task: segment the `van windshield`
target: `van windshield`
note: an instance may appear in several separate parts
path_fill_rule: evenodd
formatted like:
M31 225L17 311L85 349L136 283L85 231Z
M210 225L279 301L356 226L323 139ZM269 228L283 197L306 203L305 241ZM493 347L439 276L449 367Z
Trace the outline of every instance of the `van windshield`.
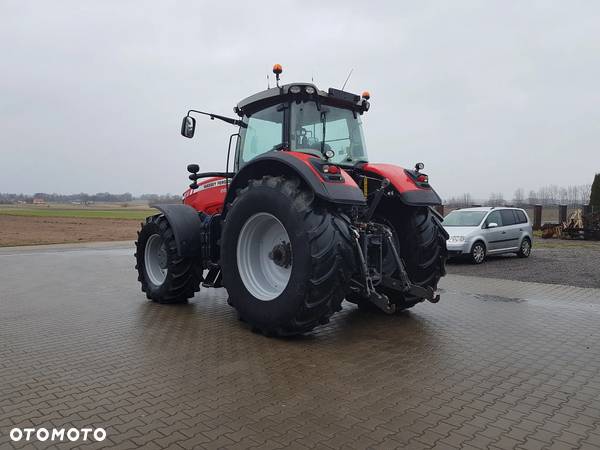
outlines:
M450 212L444 219L443 224L445 226L461 226L465 227L472 226L479 226L481 223L487 212L485 211L463 211L458 210Z
M368 161L360 116L347 109L323 105L318 109L314 100L298 103L291 103L291 121L290 138L291 150L310 153L321 157L321 150L332 150L336 153L330 160L337 164L353 164L359 161Z

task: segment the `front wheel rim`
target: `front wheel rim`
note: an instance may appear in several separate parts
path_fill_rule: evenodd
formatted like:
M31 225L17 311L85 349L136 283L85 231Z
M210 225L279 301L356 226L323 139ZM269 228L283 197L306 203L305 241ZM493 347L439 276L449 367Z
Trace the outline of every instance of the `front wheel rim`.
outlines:
M153 234L147 240L144 253L144 260L146 273L150 282L156 286L160 286L165 282L168 270L167 267L167 255L166 248L162 239L158 234Z
M473 259L478 263L482 262L485 256L485 252L482 246L478 244L473 249Z
M287 286L291 275L293 262L290 239L285 227L276 217L268 213L262 212L253 215L244 223L239 235L237 245L237 264L240 277L244 285L250 294L261 301L270 301L281 295Z

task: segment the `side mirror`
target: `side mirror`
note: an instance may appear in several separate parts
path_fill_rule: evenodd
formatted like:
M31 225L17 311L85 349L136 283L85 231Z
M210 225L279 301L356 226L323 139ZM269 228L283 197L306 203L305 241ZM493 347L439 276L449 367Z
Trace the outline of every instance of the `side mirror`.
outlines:
M498 224L494 222L492 222L488 224L486 228L494 228L498 227Z
M194 135L196 123L196 119L190 116L185 116L183 119L181 127L181 135L187 138L192 138Z

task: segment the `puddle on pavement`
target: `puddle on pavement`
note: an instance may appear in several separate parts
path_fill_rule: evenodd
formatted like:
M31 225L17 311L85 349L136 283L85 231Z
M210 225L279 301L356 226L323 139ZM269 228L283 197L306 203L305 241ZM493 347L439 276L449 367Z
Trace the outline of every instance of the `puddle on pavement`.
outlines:
M451 292L455 294L472 297L478 300L485 301L503 302L510 303L521 303L526 301L526 299L520 298L516 298L484 294L480 294L465 292L454 291L441 288L437 291L442 294Z
M486 301L506 302L513 303L520 303L525 301L525 299L519 298L515 298L499 296L492 295L478 294L470 294L470 295L479 300Z

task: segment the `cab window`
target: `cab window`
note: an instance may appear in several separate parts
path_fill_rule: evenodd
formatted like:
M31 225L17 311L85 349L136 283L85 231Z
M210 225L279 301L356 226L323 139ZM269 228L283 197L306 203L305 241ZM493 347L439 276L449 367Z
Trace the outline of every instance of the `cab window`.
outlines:
M490 223L495 223L499 226L497 227L503 226L503 222L500 213L500 211L495 211L491 213L490 213L487 218L485 222L485 226L487 227Z
M256 157L273 149L282 143L283 137L283 109L278 105L276 105L257 112L247 119L247 127L240 128L240 137L238 153L238 165L243 165Z
M355 114L350 110L324 105L318 108L314 101L299 103L293 103L291 110L291 149L295 151L310 153L320 157L322 147L326 150L333 150L335 154L331 161L337 164L353 164L358 161L368 161L367 157L360 116ZM325 139L322 133L325 127Z

